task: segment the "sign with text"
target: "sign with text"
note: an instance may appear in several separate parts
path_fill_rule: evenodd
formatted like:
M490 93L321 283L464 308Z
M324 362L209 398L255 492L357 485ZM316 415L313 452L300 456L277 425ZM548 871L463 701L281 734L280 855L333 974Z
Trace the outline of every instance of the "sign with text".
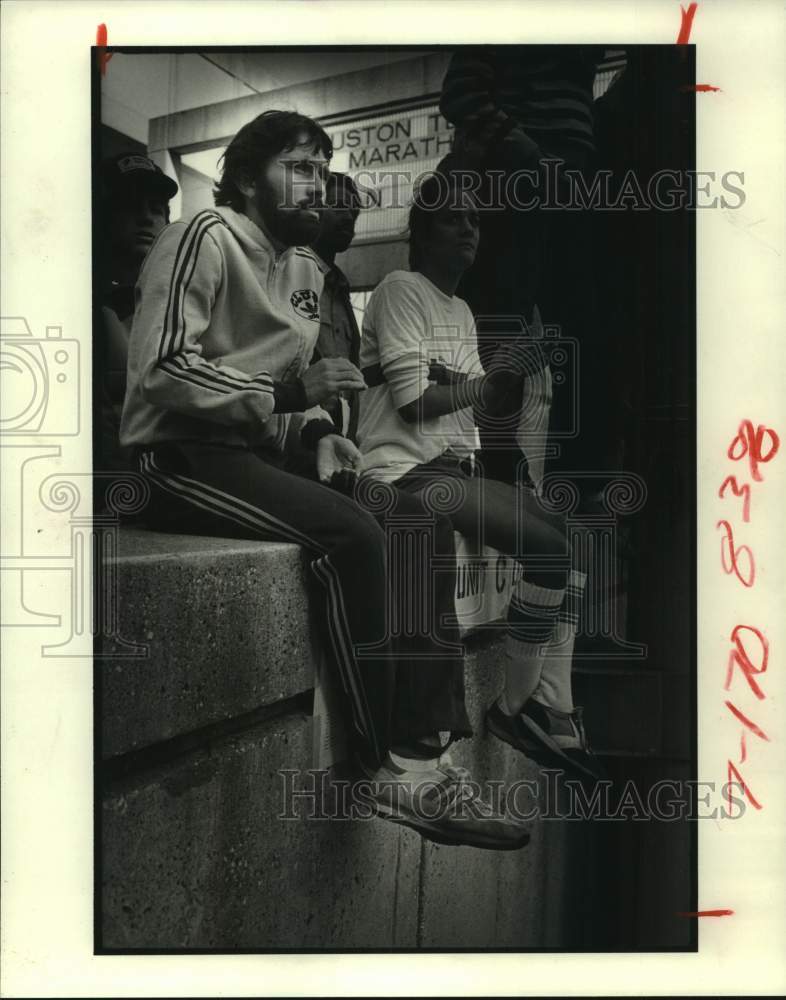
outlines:
M361 192L364 207L358 220L356 231L358 240L367 241L405 236L407 226L407 215L414 185L420 176L431 171L450 150L453 128L439 112L436 105L414 111L374 116L345 124L328 132L335 148L330 170L346 173L353 177Z

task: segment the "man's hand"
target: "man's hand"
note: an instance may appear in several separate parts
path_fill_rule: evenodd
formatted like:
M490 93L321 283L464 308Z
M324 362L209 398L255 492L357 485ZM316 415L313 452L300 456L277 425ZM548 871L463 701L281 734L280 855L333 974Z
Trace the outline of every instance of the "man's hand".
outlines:
M497 152L500 163L505 165L511 169L538 169L543 154L539 147L520 126L515 126L502 140L497 147Z
M347 359L341 358L323 358L310 367L300 376L306 395L309 407L323 403L343 391L365 390L366 384L358 368Z
M316 448L316 461L319 480L324 483L328 483L334 474L348 468L355 472L359 471L362 461L361 453L351 441L337 434L329 434L320 439Z
M471 162L483 163L492 158L495 165L503 166L506 170L526 169L537 169L543 154L539 147L518 124L501 139L497 139L498 121L492 120L473 128L458 130L454 151L458 156Z

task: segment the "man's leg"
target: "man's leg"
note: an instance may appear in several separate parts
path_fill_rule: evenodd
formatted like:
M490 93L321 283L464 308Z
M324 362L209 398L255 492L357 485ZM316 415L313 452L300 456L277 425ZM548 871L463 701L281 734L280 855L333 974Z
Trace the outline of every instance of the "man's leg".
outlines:
M439 841L508 850L518 849L530 840L526 829L479 802L467 811L461 806L471 789L466 773L441 760L425 761L425 770L398 766L388 750L395 675L385 614L388 581L384 533L369 512L336 491L286 471L248 451L197 445L181 445L146 453L141 461L154 492L154 499L166 513L162 526L170 527L175 517L180 529L293 541L314 553L312 569L327 593L330 636L351 704L357 760L370 779L370 791L377 813ZM356 653L363 649L375 651L368 657Z
M385 638L385 599L387 587L384 534L373 518L348 498L316 482L292 474L246 450L189 443L154 448L142 455L141 466L153 490L152 508L156 526L172 530L293 542L304 547L312 556L311 569L326 595L328 628L331 644L351 706L351 728L357 750L373 765L379 765L388 747L395 667ZM372 647L379 643L377 655L366 658L356 656L356 647Z
M457 530L516 558L522 565L522 576L512 594L509 609L504 692L486 715L490 730L502 739L536 759L567 764L584 777L597 777L602 770L588 748L580 712L572 708L564 710L548 701L552 693L565 694L564 687L570 685L571 659L564 656L552 662L560 632L560 617L572 619L577 593L567 586L569 559L563 520L545 512L533 493L497 481L463 477L443 459L414 470L398 482L403 488L414 489L441 481L451 486L459 500L451 518ZM548 664L548 676L543 678L544 664Z
M568 570L570 559L563 520L544 511L534 493L497 482L474 478L461 510L451 516L459 531L476 534L483 542L511 555L522 563L523 574L512 595L508 613L505 686L503 694L487 715L488 727L499 737L535 759L551 765L560 764L583 779L596 780L606 772L591 751L584 730L582 711L573 707L571 683L573 624L582 594L583 574Z
M556 630L545 651L540 680L533 697L549 706L566 713L572 713L574 709L571 679L572 658L584 594L586 575L576 570L571 570L563 602L557 616Z
M465 501L461 510L453 516L457 529L480 540L517 560L521 566L521 575L512 592L507 615L506 656L504 690L499 702L502 711L509 715L517 714L533 694L540 680L544 652L555 631L557 615L564 598L568 559L564 532L559 520L545 514L532 493L494 480L475 478L468 481Z
M456 530L517 559L522 565L522 574L509 605L505 687L501 705L508 714L516 714L534 692L540 678L543 650L553 635L557 614L563 600L568 563L564 530L559 520L546 514L531 493L494 480L468 477L455 464L443 459L411 471L398 482L402 488L419 492L441 482L456 495L456 504L450 515Z
M419 496L384 485L395 499L395 505L379 520L386 530L389 576L389 619L393 625L391 643L397 660L396 689L391 739L399 753L429 754L422 744L440 747L436 735L448 731L453 739L470 736L472 732L464 702L464 650L455 616L456 559L454 529L450 518L436 511ZM362 505L363 486L355 494Z
M463 844L501 850L515 850L525 845L530 837L521 823L507 818L484 799L465 768L454 767L446 750L452 740L472 733L464 701L464 653L455 619L456 560L454 530L451 521L424 498L396 489L390 484L364 478L354 491L359 504L375 511L386 532L389 579L388 621L391 625L391 644L396 657L396 684L391 747L380 768L369 774L378 813L414 829L438 843Z

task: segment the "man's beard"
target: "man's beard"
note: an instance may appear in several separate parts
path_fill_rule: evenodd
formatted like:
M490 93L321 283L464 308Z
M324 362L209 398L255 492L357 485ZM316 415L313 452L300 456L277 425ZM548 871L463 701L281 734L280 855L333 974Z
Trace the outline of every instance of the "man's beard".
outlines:
M280 197L269 187L263 186L257 190L255 197L256 207L270 236L286 246L298 246L309 245L319 233L320 224L318 219L302 214L299 210L280 207ZM309 204L308 209L314 210L315 206Z

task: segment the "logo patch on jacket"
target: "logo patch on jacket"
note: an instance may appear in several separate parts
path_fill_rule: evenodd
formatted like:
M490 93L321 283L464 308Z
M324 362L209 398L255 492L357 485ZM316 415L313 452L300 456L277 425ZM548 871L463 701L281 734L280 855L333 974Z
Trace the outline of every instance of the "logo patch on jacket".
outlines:
M301 289L293 292L290 299L291 304L296 313L312 321L319 321L319 304L317 295L312 289Z

